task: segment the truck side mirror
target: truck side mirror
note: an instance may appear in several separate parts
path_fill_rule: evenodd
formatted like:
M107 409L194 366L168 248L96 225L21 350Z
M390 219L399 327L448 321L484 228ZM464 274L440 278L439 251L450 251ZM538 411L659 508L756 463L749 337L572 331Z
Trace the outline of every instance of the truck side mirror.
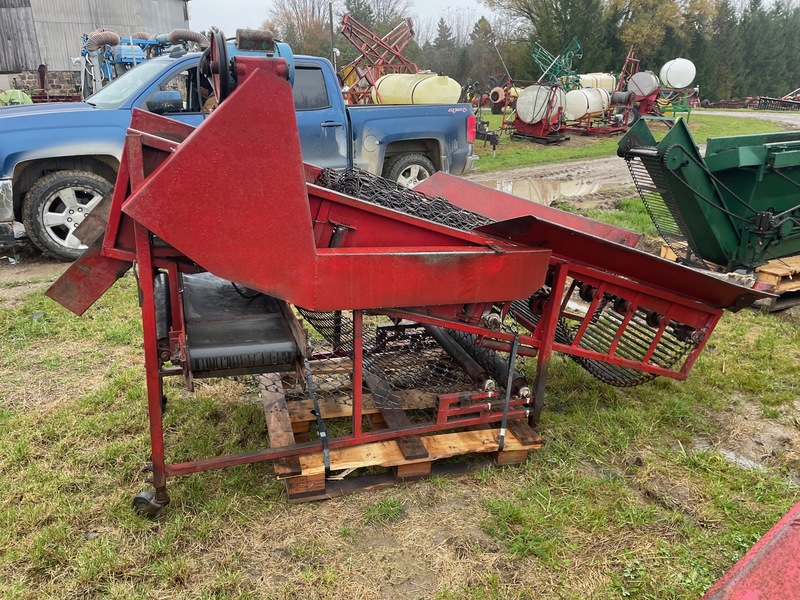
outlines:
M146 103L147 109L151 112L160 115L167 113L179 112L183 110L183 101L179 91L171 90L166 91L156 91L153 95Z

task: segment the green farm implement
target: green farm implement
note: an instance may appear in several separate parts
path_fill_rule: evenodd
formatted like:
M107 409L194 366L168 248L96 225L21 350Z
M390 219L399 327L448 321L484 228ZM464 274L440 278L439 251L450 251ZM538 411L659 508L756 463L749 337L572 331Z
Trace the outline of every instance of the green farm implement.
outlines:
M705 156L702 156L685 123L680 119L660 142L656 141L645 119L640 119L619 142L618 154L626 160L635 184L656 227L669 248L682 263L725 272L751 273L757 280L756 286L780 293L800 290L800 282L793 277L800 270L800 132L792 131L715 138L708 140Z

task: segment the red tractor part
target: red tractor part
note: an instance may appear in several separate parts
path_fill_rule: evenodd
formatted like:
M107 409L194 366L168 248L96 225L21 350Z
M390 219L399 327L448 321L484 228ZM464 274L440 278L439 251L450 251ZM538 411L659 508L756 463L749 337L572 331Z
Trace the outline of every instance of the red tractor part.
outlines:
M703 600L784 600L798 597L800 589L800 522L800 503L797 504L774 526L703 596Z
M385 74L413 74L419 71L418 66L403 56L402 52L414 37L413 22L410 18L404 20L382 38L379 37L349 14L345 14L342 19L341 33L353 44L360 53L358 57L339 70L339 77L343 87L345 99L352 104L367 104L372 102L370 91L377 81Z
M557 143L571 139L566 133L566 123L564 115L563 104L564 93L559 83L542 83L538 81L510 80L505 88L502 126L500 131L509 133L511 138L532 141L544 144ZM511 93L511 90L520 90L517 95Z
M425 455L418 444L421 435L495 424L493 448L503 449L507 427L528 428L539 423L552 351L567 354L597 378L615 385L636 385L657 376L685 378L725 308L738 309L763 295L633 249L636 234L530 203L440 173L429 179L422 191L406 189L358 170L338 172L303 164L286 64L282 59L236 57L231 61L233 90L197 129L145 112L134 111L104 233L92 244L85 230L78 232L90 248L46 293L80 315L128 269L135 264L141 297L154 492L142 492L133 503L142 514L157 515L168 504L167 477L224 467L321 453L329 471L331 451L394 439L410 461ZM310 401L318 418L315 441L273 440L271 447L245 453L168 463L162 422L163 378L182 375L190 389L195 378L273 372L282 405ZM319 406L334 386L332 400L347 407L350 432L330 439ZM517 368L517 357L536 358L532 387ZM364 419L367 403L380 409L387 427L374 428ZM228 62L218 60L219 44L212 42L210 64L224 77ZM410 404L408 398L420 392L432 398L427 404ZM419 409L413 422L403 409ZM279 473L295 472L284 460ZM317 331L308 337L304 325Z

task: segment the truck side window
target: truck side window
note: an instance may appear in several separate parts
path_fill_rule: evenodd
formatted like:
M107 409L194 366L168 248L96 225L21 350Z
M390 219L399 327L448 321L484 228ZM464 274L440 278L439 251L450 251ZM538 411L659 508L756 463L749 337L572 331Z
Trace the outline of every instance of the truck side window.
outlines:
M330 102L323 74L321 68L315 68L297 67L295 70L295 77L293 89L294 102L295 110L313 110L327 108L330 106Z
M181 102L181 108L174 107L166 110L161 114L190 113L199 113L202 104L211 92L211 84L207 82L206 78L201 76L200 87L198 96L198 91L197 68L191 68L182 71L160 84L157 91L162 92L176 92L180 94ZM143 107L151 110L146 101ZM154 93L148 100L153 99Z

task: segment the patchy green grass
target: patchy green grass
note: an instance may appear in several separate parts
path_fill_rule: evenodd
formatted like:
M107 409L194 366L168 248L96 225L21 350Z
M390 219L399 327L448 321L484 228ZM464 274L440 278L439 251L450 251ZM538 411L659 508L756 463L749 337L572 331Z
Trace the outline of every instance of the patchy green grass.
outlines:
M171 503L162 518L152 521L135 516L129 502L145 484L149 445L140 326L134 279L126 276L81 319L67 313L37 291L0 310L0 593L9 598L437 598L441 599L584 598L698 598L798 499L800 472L800 433L794 419L798 398L797 366L800 362L799 313L766 314L750 311L726 314L686 382L660 379L636 388L618 389L603 385L565 357L553 360L540 432L547 443L522 466L481 470L470 476L421 482L315 504L290 505L269 464L262 463L170 479ZM199 381L194 395L170 381L165 426L169 461L257 449L267 444L263 412L249 379ZM648 232L639 204L622 199L616 211L591 211L590 216Z
M374 504L368 505L365 511L363 521L367 524L387 524L396 521L401 517L404 507L404 501L398 498L390 497Z
M478 167L481 172L509 169L575 160L610 157L615 155L620 136L586 136L572 135L571 139L562 143L543 145L522 140L511 140L508 135L503 135L495 157L489 145L484 146L480 141L476 142L476 152L480 157ZM743 118L693 113L689 121L689 128L697 144L704 144L709 138L714 137L761 133L786 129L785 125L767 121ZM499 129L501 125L501 115L491 115L485 110L483 118L489 121L490 130ZM651 125L658 140L667 132L666 126L653 121Z

